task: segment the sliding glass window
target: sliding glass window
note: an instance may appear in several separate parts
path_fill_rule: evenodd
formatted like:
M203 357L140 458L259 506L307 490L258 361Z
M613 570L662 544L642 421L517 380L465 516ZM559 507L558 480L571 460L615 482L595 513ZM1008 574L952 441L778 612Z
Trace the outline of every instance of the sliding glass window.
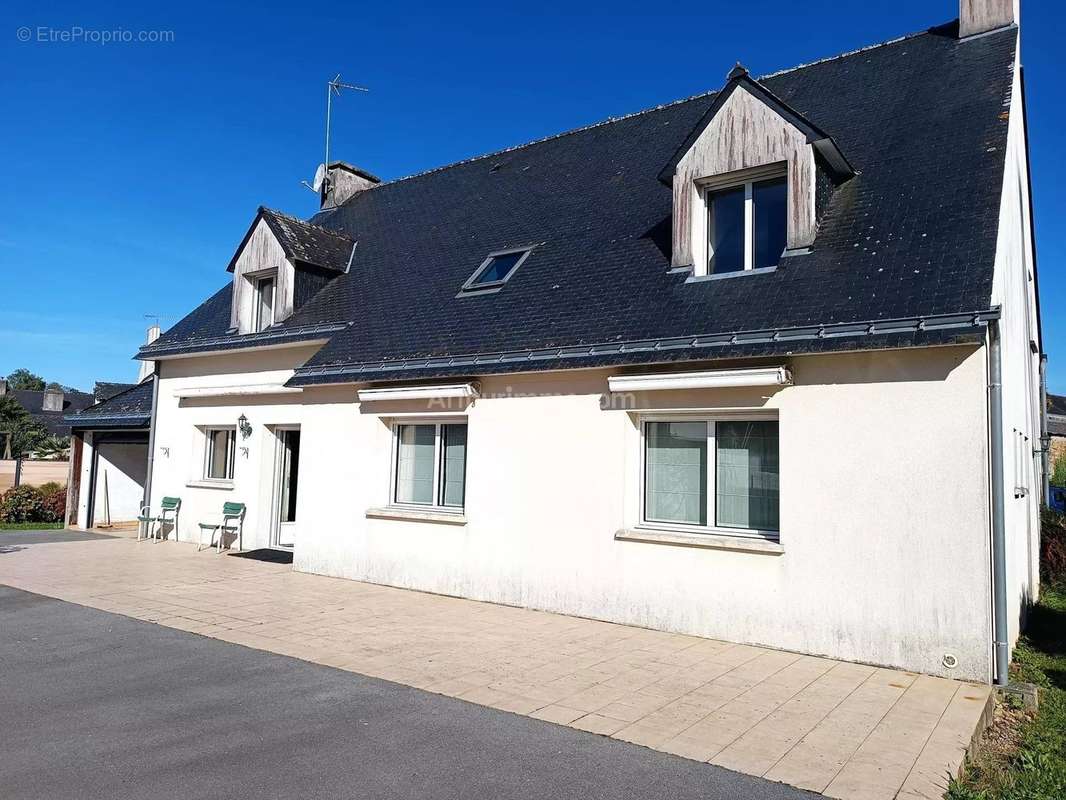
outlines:
M779 527L779 422L770 420L687 419L643 422L643 451L642 522L652 525L661 524L690 526L712 531L718 529L750 533L775 538Z

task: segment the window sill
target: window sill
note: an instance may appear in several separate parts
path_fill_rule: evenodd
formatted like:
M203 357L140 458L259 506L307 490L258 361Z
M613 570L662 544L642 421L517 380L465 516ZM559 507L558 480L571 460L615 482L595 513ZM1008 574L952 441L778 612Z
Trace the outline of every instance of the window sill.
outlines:
M772 273L778 269L777 265L759 268L739 270L721 273L715 273L700 275L693 275L686 279L685 283L690 283L717 280Z
M195 479L186 482L186 486L192 488L204 488L213 489L232 490L234 486L233 480L221 480Z
M459 526L467 525L465 514L434 510L426 510L396 507L380 507L367 509L365 516L372 519L385 519L440 523Z
M614 534L616 540L712 549L779 555L784 553L784 549L780 543L771 540L752 537L733 536L716 533L693 533L668 530L636 527L619 530Z

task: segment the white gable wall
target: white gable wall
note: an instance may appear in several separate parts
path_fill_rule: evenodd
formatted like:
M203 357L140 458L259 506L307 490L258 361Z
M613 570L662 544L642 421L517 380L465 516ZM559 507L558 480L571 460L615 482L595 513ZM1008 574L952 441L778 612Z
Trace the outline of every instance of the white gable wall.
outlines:
M1034 451L1039 448L1040 418L1039 354L1041 346L1037 324L1034 269L1029 212L1028 173L1022 100L1018 66L1016 61L1001 202L992 302L1001 306L1003 425L1006 538L1008 579L1009 633L1011 646L1017 640L1028 605L1037 598L1039 585L1039 520L1041 487L1040 458ZM1026 496L1016 496L1015 487L1026 489Z

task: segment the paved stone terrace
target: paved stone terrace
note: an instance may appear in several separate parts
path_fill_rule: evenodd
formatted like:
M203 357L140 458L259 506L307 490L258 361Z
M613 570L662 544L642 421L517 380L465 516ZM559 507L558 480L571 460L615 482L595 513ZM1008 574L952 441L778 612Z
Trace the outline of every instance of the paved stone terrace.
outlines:
M187 544L116 539L0 547L0 583L170 627L387 680L576 728L841 798L941 798L948 774L956 772L989 702L990 687L780 651L293 572L289 566L218 555Z

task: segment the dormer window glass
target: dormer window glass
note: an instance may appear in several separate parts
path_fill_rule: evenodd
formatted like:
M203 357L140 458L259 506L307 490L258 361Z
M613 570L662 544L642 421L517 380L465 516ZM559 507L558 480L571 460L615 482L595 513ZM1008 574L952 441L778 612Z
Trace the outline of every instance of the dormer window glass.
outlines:
M738 185L706 192L708 244L708 274L718 274L768 268L776 266L786 245L787 227L787 185L785 175L767 180L751 181Z
M274 324L275 295L276 291L276 277L272 275L267 277L259 278L255 283L255 319L254 332L262 331Z

